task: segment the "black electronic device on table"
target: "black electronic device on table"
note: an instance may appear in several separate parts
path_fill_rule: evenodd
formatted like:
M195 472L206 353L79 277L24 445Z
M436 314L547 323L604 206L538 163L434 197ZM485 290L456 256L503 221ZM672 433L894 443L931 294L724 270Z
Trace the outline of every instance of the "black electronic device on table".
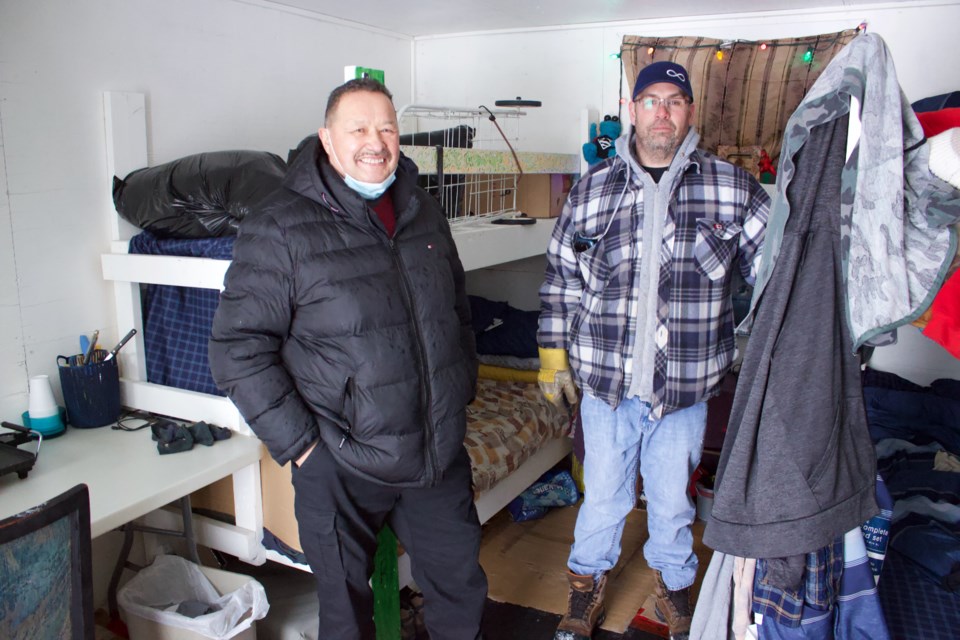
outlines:
M537 219L526 215L525 213L517 213L519 214L504 217L493 220L490 224L503 225L531 225L536 224Z
M539 107L542 105L542 101L536 100L524 99L518 96L514 99L500 100L495 100L495 106L502 107Z
M20 479L25 479L38 458L40 446L42 442L42 434L19 425L7 422L1 422L3 427L13 430L13 433L0 433L0 475L16 472ZM37 440L37 449L33 452L20 449L18 445Z

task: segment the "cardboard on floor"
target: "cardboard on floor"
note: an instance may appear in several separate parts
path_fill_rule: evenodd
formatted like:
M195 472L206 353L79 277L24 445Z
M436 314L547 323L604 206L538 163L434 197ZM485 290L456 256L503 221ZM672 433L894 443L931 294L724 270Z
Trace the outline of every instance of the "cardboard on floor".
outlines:
M505 510L485 524L481 552L481 562L488 576L490 599L563 615L566 609L568 586L565 574L578 506L552 509L543 519L519 523L513 522ZM608 577L606 601L607 616L602 628L623 634L654 589L655 575L643 560L642 547L647 538L646 511L634 510L628 517L623 536L620 561ZM694 523L694 550L701 562L694 593L697 593L712 552L702 544L703 522Z

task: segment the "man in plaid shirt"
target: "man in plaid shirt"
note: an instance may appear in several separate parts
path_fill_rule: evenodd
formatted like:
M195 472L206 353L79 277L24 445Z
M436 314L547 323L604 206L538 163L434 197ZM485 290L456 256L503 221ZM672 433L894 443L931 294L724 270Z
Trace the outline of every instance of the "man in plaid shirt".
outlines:
M649 536L644 548L645 561L656 571L656 613L669 625L672 639L687 638L692 614L691 588L697 572L691 527L696 512L687 490L692 472L699 464L706 421L706 402L716 391L736 355L730 281L736 268L751 283L759 266L770 197L748 172L697 148L699 134L690 126L694 116L693 93L686 68L672 62L656 62L640 70L628 109L632 126L616 142L616 156L592 167L573 188L549 243L545 281L540 290L540 385L549 400L576 402L582 389L581 417L585 448L584 471L585 497L579 513L569 562L570 604L554 638L558 640L584 640L602 620L606 573L617 563L625 518L636 502L636 472L643 474Z

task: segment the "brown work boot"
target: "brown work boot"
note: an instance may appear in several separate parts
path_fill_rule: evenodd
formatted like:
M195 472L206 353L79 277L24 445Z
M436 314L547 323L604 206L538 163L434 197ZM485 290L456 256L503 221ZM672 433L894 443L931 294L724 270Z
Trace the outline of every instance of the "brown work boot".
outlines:
M688 640L693 612L692 595L690 587L676 591L668 590L662 579L661 573L657 571L656 576L655 594L656 598L655 613L660 620L668 625L671 640Z
M570 587L567 612L562 619L554 636L554 640L590 640L593 630L604 621L605 614L603 603L603 595L607 579L605 573L596 581L592 576L575 574L567 570L567 576Z

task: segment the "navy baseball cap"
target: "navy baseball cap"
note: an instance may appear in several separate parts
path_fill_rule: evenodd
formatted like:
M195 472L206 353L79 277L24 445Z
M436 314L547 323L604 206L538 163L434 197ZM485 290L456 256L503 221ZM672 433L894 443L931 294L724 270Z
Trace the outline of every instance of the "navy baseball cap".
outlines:
M645 66L638 74L633 91L632 100L636 98L644 89L653 84L660 83L670 83L680 88L689 98L693 99L693 93L687 70L682 66L672 61L659 61Z

